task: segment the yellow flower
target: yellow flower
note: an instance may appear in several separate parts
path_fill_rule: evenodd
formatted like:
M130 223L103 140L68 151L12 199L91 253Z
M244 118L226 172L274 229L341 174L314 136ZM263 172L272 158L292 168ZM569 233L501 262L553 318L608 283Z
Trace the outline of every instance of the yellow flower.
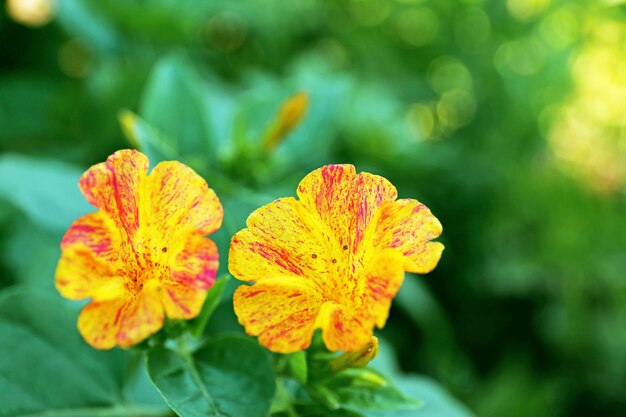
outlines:
M322 328L324 342L330 350L356 351L369 342L375 326L382 328L386 321L391 301L401 285L405 272L426 273L435 268L443 250L443 244L429 241L442 234L441 224L422 203L411 199L397 200L396 188L384 178L367 173L356 174L353 165L327 165L307 175L298 186L299 201L290 197L277 200L253 212L247 220L247 227L233 236L229 257L229 270L240 280L255 282L253 286L240 286L234 296L235 313L248 334L259 336L260 343L272 351L284 353L307 349L316 328Z
M64 297L75 300L88 298L92 300L82 311L78 319L78 329L86 341L95 348L130 347L163 327L164 315L174 319L189 319L195 317L201 309L207 290L214 284L218 262L218 252L214 242L202 236L215 232L220 226L224 214L219 200L203 179L187 166L175 161L159 163L147 176L149 163L146 156L134 150L122 150L111 155L106 162L95 165L85 172L78 183L82 193L99 211L83 216L71 225L61 241L62 254L56 272L56 287Z

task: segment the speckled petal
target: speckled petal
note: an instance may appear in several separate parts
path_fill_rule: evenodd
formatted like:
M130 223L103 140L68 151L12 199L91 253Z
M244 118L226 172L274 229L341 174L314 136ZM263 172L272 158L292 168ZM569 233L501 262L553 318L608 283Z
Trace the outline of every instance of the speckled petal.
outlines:
M444 247L440 242L428 242L442 233L442 225L426 206L414 199L403 199L382 206L375 226L373 230L373 246L380 249L392 248L397 250L405 256L406 271L417 273L426 273L434 269L440 258Z
M66 232L61 241L61 249L65 250L82 248L87 250L103 261L110 262L116 262L120 256L117 250L120 240L119 231L115 228L115 224L102 212L96 212L85 215L74 222Z
M108 157L106 162L94 165L84 173L79 182L79 187L89 202L96 207L105 211L116 224L124 230L131 238L140 227L140 191L148 169L148 160L146 156L136 150L121 150Z
M72 224L61 241L62 255L57 267L55 278L57 288L64 297L77 300L91 297L101 300L118 297L123 290L123 280L117 270L118 253L116 249L119 237L110 220L100 212L96 212L82 217Z
M85 340L93 347L99 349L109 349L117 345L121 347L129 347L136 344L157 331L162 327L164 318L163 309L156 290L152 288L146 288L135 298L121 298L100 302L93 302L86 306L81 312L78 319L78 329Z
M323 306L316 321L316 327L322 328L322 334L324 342L327 348L332 351L341 351L352 352L359 349L370 340L373 330L373 324L369 317L362 316L361 312L332 302L327 302Z
M150 215L150 227L160 239L166 241L189 232L194 232L204 235L212 233L221 226L223 215L223 209L214 191L208 187L206 181L190 168L176 161L160 162L152 171L148 177L147 188L150 204L147 208Z
M57 266L55 284L61 295L69 299L76 300L81 300L87 298L92 298L95 300L106 300L119 297L124 291L124 279L107 265L95 257L92 252L82 249L64 250Z
M327 165L308 174L300 183L298 187L298 195L302 203L332 234L339 247L346 245L351 253L357 253L359 246L367 227L378 208L385 202L393 202L397 196L397 192L394 186L383 177L363 172L357 175L353 165Z
M337 251L322 232L317 228L299 202L293 198L282 198L258 209L250 215L247 221L248 228L237 233L232 239L229 256L229 270L238 279L251 282L266 278L278 278L318 280L326 275L332 265L333 253Z
M365 289L362 304L364 308L360 310L364 317L364 321L368 320L380 328L384 326L389 313L392 300L395 296L400 288L404 279L404 271L402 255L394 250L388 249L376 254L368 265L368 269L364 274Z
M111 300L100 302L93 302L87 305L81 312L78 318L78 330L88 344L97 349L110 349L116 346L116 335L119 330L120 320L121 315L129 301L122 298L117 298Z
M234 294L234 308L239 321L249 335L258 335L260 343L272 351L282 353L287 353L306 349L310 344L315 327L315 319L323 300L316 288L305 283L281 279L265 279L251 286L241 285Z
M175 319L189 319L198 315L201 309L208 290L215 283L219 257L216 245L212 240L195 235L191 235L187 240L184 248L175 259L171 268L171 277L162 279L161 283L162 291L162 302L168 317Z
M162 328L164 319L164 310L156 286L146 285L143 290L132 303L128 304L126 309L122 313L119 330L116 336L117 344L121 347L130 347L140 342L147 337L157 332Z

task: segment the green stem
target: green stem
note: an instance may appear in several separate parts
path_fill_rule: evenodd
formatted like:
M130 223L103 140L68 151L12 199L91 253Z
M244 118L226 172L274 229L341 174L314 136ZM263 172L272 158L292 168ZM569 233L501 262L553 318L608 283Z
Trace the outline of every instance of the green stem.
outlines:
M215 416L221 415L220 411L211 395L206 388L196 367L192 355L184 338L179 338L177 342L178 347L177 352L183 359L187 368L191 375L194 382L198 388L201 394L207 401L211 407Z
M13 417L83 417L87 416L94 417L164 417L172 415L170 411L166 411L162 408L158 407L143 407L120 405L115 405L108 407L75 408L69 409L47 410L33 413L17 415Z

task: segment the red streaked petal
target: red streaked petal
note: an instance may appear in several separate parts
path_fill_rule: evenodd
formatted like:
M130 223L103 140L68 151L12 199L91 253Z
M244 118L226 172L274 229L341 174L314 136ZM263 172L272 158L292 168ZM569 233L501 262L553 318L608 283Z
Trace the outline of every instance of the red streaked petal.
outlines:
M292 198L283 198L275 201L258 209L250 215L247 221L248 228L237 233L232 240L229 255L229 268L232 274L241 280L254 281L265 278L302 278L306 277L313 279L324 272L331 261L332 255L323 244L326 239L307 219L307 215L302 209L299 202Z
M368 265L368 269L364 273L364 277L365 287L362 302L363 308L358 309L365 318L373 324L380 328L384 326L389 313L391 303L401 286L404 279L404 265L402 255L394 250L388 249L375 255Z
M190 168L177 161L160 162L148 176L148 192L150 204L149 208L152 221L150 226L162 239L167 240L184 233L192 231L203 235L210 234L217 230L221 225L223 217L223 208L214 191L208 187L206 181Z
M122 298L101 302L93 302L87 305L81 312L78 319L78 329L85 340L92 346L98 349L109 349L115 346L128 347L138 343L150 335L155 333L162 327L164 318L162 306L155 289L147 288L135 298Z
M393 248L400 252L405 258L407 271L417 273L426 273L431 271L437 264L444 248L440 242L428 242L441 235L442 227L438 219L432 215L431 211L417 200L409 199L403 199L382 206L375 226L372 230L373 236L373 246L380 249Z
M143 182L147 173L149 164L147 157L138 151L132 150L121 150L108 157L106 162L94 165L84 173L79 182L79 187L89 202L96 207L106 212L119 228L123 228L131 239L140 226L140 194Z
M236 291L233 298L236 315L248 334L259 336L259 342L273 352L287 353L305 349L309 346L315 327L315 318L323 301L322 297L315 288L301 282L297 282L281 279L265 279L251 286L242 285Z
M322 328L322 337L327 348L331 351L341 351L352 352L359 349L371 339L373 329L373 325L368 317L364 317L360 312L332 302L327 302L322 307L316 322L316 326Z
M115 224L102 212L98 212L85 215L74 222L66 232L61 241L61 249L64 250L82 248L89 251L97 258L107 262L115 262L120 257L117 249L120 243L119 231L115 228Z
M212 287L216 279L216 275L219 262L219 257L216 245L212 240L194 235L191 235L184 247L175 260L171 268L171 277L161 280L162 294L162 302L168 317L176 319L189 319L198 315L202 307L208 289Z
M300 183L298 187L298 195L303 205L327 227L340 248L346 245L352 253L356 253L367 227L376 211L383 203L394 201L398 195L395 187L384 178L379 176L363 172L357 175L353 165L327 165L308 174Z

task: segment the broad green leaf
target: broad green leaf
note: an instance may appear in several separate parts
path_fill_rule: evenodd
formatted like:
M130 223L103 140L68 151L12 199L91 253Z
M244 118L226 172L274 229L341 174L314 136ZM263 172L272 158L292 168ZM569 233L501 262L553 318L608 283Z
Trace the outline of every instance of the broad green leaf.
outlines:
M308 369L305 350L297 352L286 355L290 370L295 379L299 382L304 385L307 383L308 373Z
M171 146L179 151L182 156L208 156L210 149L209 127L204 114L204 105L200 95L201 81L188 61L176 55L169 55L158 62L151 74L141 101L140 114L147 122L176 142L177 146Z
M0 262L7 266L10 272L7 277L13 278L15 282L28 285L39 290L48 290L57 294L54 288L54 277L56 265L60 256L59 237L42 229L23 216L14 215L8 229L9 233L6 240L2 244L3 249L0 253Z
M406 396L394 386L392 382L377 372L370 369L348 369L336 375L322 385L313 388L313 393L322 399L332 408L345 408L353 410L409 410L419 408L421 404L418 398L413 399Z
M125 135L131 144L139 149L148 156L152 167L161 161L177 159L178 152L176 143L153 127L138 115L128 110L122 110L118 115L119 122Z
M217 280L207 294L206 298L201 311L197 318L195 320L193 326L193 332L196 337L201 335L209 319L219 304L227 284L229 282L230 276L226 274L221 278Z
M402 410L379 412L368 411L366 414L371 417L473 417L472 413L457 400L452 397L445 389L430 378L410 374L406 375L402 374L392 346L384 340L380 340L381 348L378 356L371 362L371 366L379 371L383 372L391 378L402 393L410 398L419 399L422 403L422 407L417 410L411 411Z
M264 350L256 343L246 338L236 337L224 337L210 341L192 354L179 353L163 348L157 348L148 354L148 372L154 384L174 411L182 417L264 417L268 414L275 387L275 381L269 358Z
M420 409L411 411L407 410L400 410L385 412L366 412L368 417L473 417L473 415L468 409L455 399L448 394L443 388L431 379L424 377L414 375L410 376L396 378L395 380L399 388L407 397L420 399L423 405Z
M133 407L122 403L121 383L123 351L98 351L91 348L81 339L76 328L76 315L62 303L61 298L20 290L8 290L0 296L0 372L0 417L33 415L54 417L73 416L153 416L164 415L162 408L149 408Z
M20 209L35 223L49 230L56 232L62 232L75 220L82 215L94 210L81 195L78 187L78 183L82 170L76 167L56 161L10 154L0 157L0 198L5 199Z

